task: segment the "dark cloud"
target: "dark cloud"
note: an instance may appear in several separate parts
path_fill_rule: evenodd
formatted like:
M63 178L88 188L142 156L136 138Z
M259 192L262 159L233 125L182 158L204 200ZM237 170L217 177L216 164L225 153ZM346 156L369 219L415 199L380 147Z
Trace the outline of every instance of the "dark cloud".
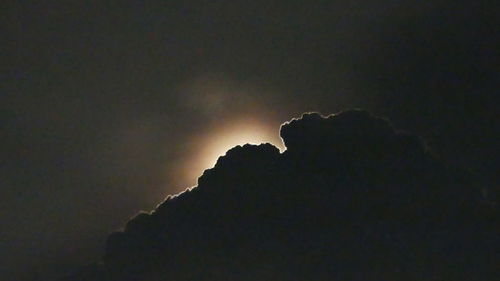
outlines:
M199 178L197 187L168 198L150 213L140 213L130 220L123 230L109 235L102 263L85 269L66 280L309 280L493 280L498 251L495 205L482 195L485 187L470 174L445 165L436 159L418 136L395 130L388 121L358 109L324 117L316 113L309 113L282 125L280 133L287 148L283 153L270 144L236 146L230 150Z

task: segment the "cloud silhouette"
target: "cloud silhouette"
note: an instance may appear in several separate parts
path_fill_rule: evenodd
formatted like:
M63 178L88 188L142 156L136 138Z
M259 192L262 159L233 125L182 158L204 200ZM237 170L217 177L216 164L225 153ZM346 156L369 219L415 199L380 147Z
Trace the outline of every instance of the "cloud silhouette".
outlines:
M395 130L388 121L360 110L350 110L324 117L317 113L307 113L282 125L280 134L287 149L282 153L270 144L236 146L218 159L214 168L205 171L198 181L198 186L175 196L169 196L150 213L142 212L130 220L122 230L108 236L103 263L85 269L64 280L375 280L493 280L495 273L494 261L498 260L497 227L494 222L498 217L495 207L481 196L481 184L471 174L445 165L435 158L420 138L409 133Z

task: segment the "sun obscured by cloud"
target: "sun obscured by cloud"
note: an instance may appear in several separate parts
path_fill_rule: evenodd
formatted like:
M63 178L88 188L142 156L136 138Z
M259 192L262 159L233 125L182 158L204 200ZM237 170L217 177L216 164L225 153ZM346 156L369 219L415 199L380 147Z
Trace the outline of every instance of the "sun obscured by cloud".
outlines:
M176 90L181 98L178 106L182 107L186 114L182 118L191 118L193 132L184 138L183 142L174 146L164 146L166 150L179 161L180 165L170 165L167 169L166 193L178 192L196 184L203 171L214 166L218 158L224 155L226 151L237 145L251 144L270 143L283 150L284 148L278 130L281 121L277 110L270 110L270 102L262 97L272 95L271 90L254 81L238 79L226 73L211 72L213 73L203 73L186 80L179 85Z
M174 171L178 177L185 178L191 185L195 185L198 177L202 175L204 170L211 168L215 165L219 157L225 155L226 151L238 145L243 145L248 143L253 144L270 143L277 147L283 152L284 146L275 125L269 123L264 119L258 119L247 117L241 117L241 118L211 129L193 138L192 142L186 143L185 148L189 155L185 159L181 165Z
M248 143L253 144L257 144L269 142L283 150L281 142L276 139L277 132L272 131L264 125L250 121L250 123L246 124L242 123L224 128L219 131L214 133L212 137L208 142L206 147L201 153L199 161L207 168L213 167L216 162L218 157L224 155L227 150L237 145L242 145Z

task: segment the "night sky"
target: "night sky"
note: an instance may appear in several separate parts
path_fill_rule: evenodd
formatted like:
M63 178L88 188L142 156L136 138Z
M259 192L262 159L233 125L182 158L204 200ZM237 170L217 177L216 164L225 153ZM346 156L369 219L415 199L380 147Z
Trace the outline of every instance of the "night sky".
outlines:
M361 108L390 119L395 127L418 133L440 159L471 171L492 186L498 186L498 148L499 124L497 99L500 79L498 65L498 8L493 1L259 1L46 1L39 3L4 1L1 6L2 45L0 107L1 164L0 169L0 280L42 280L63 275L102 256L106 237L140 210L151 210L167 196L195 185L197 177L228 149L237 144L270 142L284 150L279 134L280 124L309 110L329 114L348 108Z

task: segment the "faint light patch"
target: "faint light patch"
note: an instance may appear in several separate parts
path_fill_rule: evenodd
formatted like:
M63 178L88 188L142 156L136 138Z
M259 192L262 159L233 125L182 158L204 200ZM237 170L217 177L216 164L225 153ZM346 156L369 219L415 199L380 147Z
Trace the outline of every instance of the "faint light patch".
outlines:
M254 98L256 90L254 86L239 82L223 75L213 74L206 74L187 81L181 85L177 90L183 98L183 106L194 114L207 116L211 116L223 114L232 109L239 108L250 108L257 105Z

